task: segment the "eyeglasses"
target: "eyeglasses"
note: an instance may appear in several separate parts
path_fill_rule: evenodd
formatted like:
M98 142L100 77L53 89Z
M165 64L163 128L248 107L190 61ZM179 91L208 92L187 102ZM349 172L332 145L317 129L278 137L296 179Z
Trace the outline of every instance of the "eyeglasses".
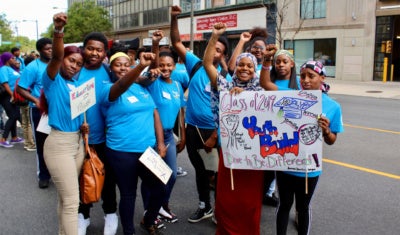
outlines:
M262 51L266 48L262 46L257 46L255 45L250 48L253 50L260 50Z

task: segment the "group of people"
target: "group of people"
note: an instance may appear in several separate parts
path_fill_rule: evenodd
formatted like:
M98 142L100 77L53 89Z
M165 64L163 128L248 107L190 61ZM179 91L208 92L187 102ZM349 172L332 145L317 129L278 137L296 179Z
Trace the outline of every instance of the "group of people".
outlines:
M142 180L141 189L144 211L140 226L150 234L162 234L163 221L174 223L178 220L169 203L178 172L177 154L186 148L191 163L195 171L198 206L188 219L191 224L212 217L217 226L215 234L260 234L262 202L277 207L277 234L285 234L289 219L289 213L295 197L299 234L308 234L310 227L310 203L321 171L308 174L308 193L304 192L304 173L245 170L235 170L224 167L219 134L219 92L225 90L234 95L243 91L280 90L323 90L322 103L324 115L318 121L324 143L334 144L337 134L343 131L340 105L328 97L324 66L317 61L308 61L301 66L300 77L297 77L293 54L288 51L266 44L266 31L257 27L241 34L238 45L228 60L229 45L227 39L222 36L227 26L222 23L215 24L202 60L186 48L181 40L178 25L179 6L172 6L170 35L172 47L160 47L159 43L165 33L159 29L153 32L151 52L142 52L132 59L126 48L115 45L109 49L107 39L104 34L98 32L88 33L83 42L83 47L69 46L64 47L63 36L68 17L65 13L55 14L53 18L54 30L53 39L41 38L36 45L41 57L26 67L16 88L18 92L30 101L30 117L32 121L38 159L39 187L47 188L51 176L58 193L58 204L59 234L83 235L90 224L90 204L82 204L79 199L79 176L85 154L83 139L88 138L89 145L93 146L104 164L106 175L101 197L103 210L105 215L104 234L116 234L120 217L123 233L127 235L135 234L134 217L138 177ZM71 119L70 91L88 82L94 82L96 103L83 114ZM172 170L171 178L164 184L138 160L149 147L154 148ZM219 149L219 161L218 172L207 169L198 151L200 149L210 152L213 148ZM36 128L46 114L51 133L43 133ZM215 202L211 199L210 179L216 179L214 196ZM233 174L235 179L235 190L230 189L230 181ZM10 86L10 79L1 85ZM275 194L275 181L279 198ZM120 198L117 204L117 187Z

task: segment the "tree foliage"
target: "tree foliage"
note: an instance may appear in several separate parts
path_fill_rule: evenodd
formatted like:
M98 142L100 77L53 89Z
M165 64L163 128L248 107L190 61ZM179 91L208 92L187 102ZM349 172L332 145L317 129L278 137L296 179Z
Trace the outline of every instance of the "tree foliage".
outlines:
M21 52L27 52L33 50L35 50L35 40L29 40L29 38L24 36L20 36L16 37L13 36L13 31L11 28L10 22L6 19L6 15L2 14L1 16L0 14L0 30L1 38L2 42L11 42L11 44L7 44L3 43L0 47L0 54L6 51L10 51L12 47L19 47L21 50Z
M95 1L91 0L86 0L83 2L76 2L71 5L67 12L68 18L68 23L65 27L64 32L64 42L67 43L82 42L84 38L88 33L96 31L97 32L102 32L108 34L112 29L112 25L110 19L109 14L105 8L96 5ZM53 25L51 24L47 30L46 37L52 37L53 31Z

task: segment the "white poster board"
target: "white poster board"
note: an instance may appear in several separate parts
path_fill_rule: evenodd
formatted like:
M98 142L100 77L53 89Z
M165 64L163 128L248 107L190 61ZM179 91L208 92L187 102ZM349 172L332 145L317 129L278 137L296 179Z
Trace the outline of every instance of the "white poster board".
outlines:
M317 121L322 111L321 91L246 91L236 95L231 95L226 91L220 93L220 109L219 116L221 144L223 154L224 164L227 168L240 169L311 172L321 170L322 156L322 145L323 141L321 129L318 125Z
M166 185L172 173L172 171L170 167L165 163L161 157L153 148L149 147L148 147L144 153L143 153L139 159L140 163L141 162L152 172Z
M73 119L84 112L96 103L95 88L95 80L96 79L92 78L80 86L70 91L70 95L71 115L71 119Z

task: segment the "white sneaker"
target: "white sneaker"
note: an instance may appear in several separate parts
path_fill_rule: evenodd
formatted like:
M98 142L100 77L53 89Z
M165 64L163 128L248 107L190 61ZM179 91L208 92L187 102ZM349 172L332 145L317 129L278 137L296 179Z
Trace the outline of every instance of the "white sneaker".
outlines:
M118 217L116 213L112 213L110 214L106 214L104 217L105 222L104 229L104 235L115 235L117 231L118 225Z
M84 217L82 213L79 213L78 216L78 235L86 235L86 232L87 228L90 224L90 218L84 219Z

